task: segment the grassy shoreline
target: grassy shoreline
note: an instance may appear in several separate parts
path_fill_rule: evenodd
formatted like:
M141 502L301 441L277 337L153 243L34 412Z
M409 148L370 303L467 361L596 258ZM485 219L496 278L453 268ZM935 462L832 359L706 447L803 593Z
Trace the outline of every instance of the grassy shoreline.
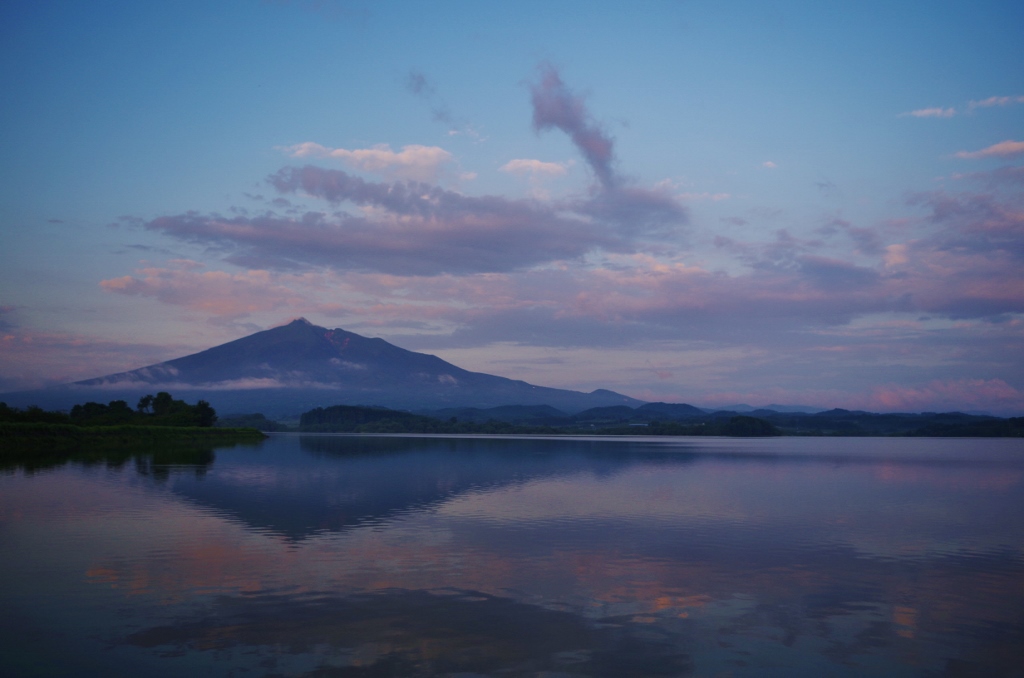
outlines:
M33 450L72 453L83 446L122 447L136 445L199 445L259 442L267 437L263 432L250 428L228 428L136 425L82 426L71 424L28 422L1 422L0 427L0 455L19 454Z

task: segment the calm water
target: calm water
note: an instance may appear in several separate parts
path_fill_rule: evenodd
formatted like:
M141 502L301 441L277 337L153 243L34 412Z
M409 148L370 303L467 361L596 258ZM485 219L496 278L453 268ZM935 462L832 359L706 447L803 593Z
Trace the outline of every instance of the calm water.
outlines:
M546 676L1024 676L1024 441L904 439L497 439L278 435L257 447L226 448L181 459L134 459L31 470L9 466L0 477L0 674L7 676Z

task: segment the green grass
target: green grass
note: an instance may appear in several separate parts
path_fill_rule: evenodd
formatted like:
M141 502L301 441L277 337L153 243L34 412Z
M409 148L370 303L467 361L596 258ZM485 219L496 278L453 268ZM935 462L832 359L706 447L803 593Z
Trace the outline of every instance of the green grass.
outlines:
M0 423L0 456L20 455L33 451L52 453L73 453L81 449L112 448L140 445L200 445L257 442L265 438L265 434L255 429L237 428L120 425L110 426L82 427L70 424L44 423L6 423Z

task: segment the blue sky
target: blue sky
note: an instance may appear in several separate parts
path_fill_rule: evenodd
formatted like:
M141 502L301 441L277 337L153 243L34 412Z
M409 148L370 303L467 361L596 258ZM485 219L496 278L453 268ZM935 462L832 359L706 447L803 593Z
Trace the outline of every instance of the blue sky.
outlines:
M300 316L438 355L464 367L571 389L611 388L644 399L714 404L790 402L884 410L961 409L1024 413L1024 240L1024 40L1024 6L1014 2L943 3L679 2L614 3L318 2L6 2L0 12L0 337L0 389L10 390L97 376L190 353Z

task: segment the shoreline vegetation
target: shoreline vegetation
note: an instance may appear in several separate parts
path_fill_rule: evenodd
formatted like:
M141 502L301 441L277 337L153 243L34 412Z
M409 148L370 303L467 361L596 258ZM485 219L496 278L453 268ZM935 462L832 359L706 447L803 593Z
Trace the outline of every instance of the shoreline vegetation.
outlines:
M184 444L242 440L263 440L267 435L255 428L149 426L145 425L81 426L70 424L8 422L0 422L0 440L7 442L15 440L45 444L60 442L70 446L87 443L104 442L112 444L131 444L140 442Z
M313 409L302 414L296 426L273 421L260 413L227 417L219 425L246 426L266 431L372 433L575 435L728 436L733 437L804 436L858 437L863 436L962 437L1024 437L1024 417L1008 418L958 413L881 414L837 409L815 413L787 413L760 409L746 415L731 411L707 412L686 404L650 403L637 408L622 406L593 408L570 416L549 406L507 406L483 409L461 408L415 413L385 408L343 405Z
M133 410L123 399L104 404L92 402L74 406L69 412L46 411L34 406L19 411L0 402L0 458L29 454L61 457L94 451L135 451L210 448L226 445L258 443L269 432L451 434L505 435L710 436L744 437L813 436L1024 437L1024 417L1008 418L958 413L881 414L837 409L815 413L762 410L742 414L732 411L709 412L686 404L651 403L635 408L623 406L593 408L570 415L549 406L509 406L490 408L454 408L416 413L373 406L340 405L310 409L290 425L272 420L260 413L231 416L219 419L210 404L201 400L192 406L164 392L143 397Z
M254 443L264 439L267 435L258 429L249 427L214 427L217 417L213 408L203 400L193 405L174 399L166 392L142 397L134 410L123 400L113 401L106 405L92 402L74 406L69 413L45 411L35 406L20 410L0 402L0 458L16 457L28 453L50 457L65 457L82 452L146 452L188 449L211 448L218 445Z
M302 432L402 433L467 434L602 435L659 435L704 436L708 435L748 437L781 435L777 428L765 421L752 417L737 415L723 421L687 424L672 422L657 422L643 426L626 424L599 427L561 426L515 423L493 419L481 422L461 421L455 416L445 419L381 408L350 406L335 406L327 408L317 408L302 415L298 429Z

